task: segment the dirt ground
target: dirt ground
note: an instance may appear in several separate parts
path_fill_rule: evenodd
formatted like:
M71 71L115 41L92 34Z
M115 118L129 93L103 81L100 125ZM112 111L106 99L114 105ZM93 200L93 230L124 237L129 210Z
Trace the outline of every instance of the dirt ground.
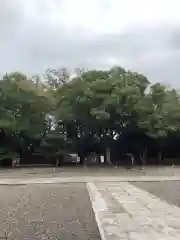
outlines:
M4 237L6 232L8 240L28 240L32 239L45 240L86 240L100 240L100 236L97 228L87 190L84 184L49 184L43 185L4 186L0 186L0 237Z

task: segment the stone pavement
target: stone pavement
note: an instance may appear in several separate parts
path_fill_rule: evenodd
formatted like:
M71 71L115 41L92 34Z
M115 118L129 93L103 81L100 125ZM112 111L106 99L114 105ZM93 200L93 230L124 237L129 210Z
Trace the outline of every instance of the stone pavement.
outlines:
M110 183L98 182L96 183L87 183L87 186L91 200L96 219L102 239L103 240L152 240L171 240L180 239L180 226L179 222L180 218L180 208L169 204L161 200L157 197L126 182Z
M63 177L59 176L61 177L33 177L29 178L25 177L17 178L0 178L0 185L13 185L32 184L42 184L61 183L77 183L96 182L134 182L143 182L168 181L180 181L180 177L178 176L119 176L104 176L100 177L96 176L79 176L67 177Z
M180 239L180 226L179 222L180 218L180 208L165 202L152 194L133 185L133 182L145 182L168 181L180 181L180 177L178 175L174 176L83 176L61 177L63 176L34 177L28 178L20 175L20 178L0 178L0 185L21 185L23 184L33 186L32 184L39 184L82 183L86 183L97 223L102 240L149 240L171 240Z

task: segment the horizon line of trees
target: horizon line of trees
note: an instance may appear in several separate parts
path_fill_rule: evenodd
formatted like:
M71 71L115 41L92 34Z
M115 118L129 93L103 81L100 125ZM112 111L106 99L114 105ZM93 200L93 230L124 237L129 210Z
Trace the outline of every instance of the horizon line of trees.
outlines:
M166 86L161 83L151 84L144 75L116 66L107 70L76 70L76 74L72 77L66 68L57 69L49 69L45 72L45 76L42 80L39 76L28 77L20 72L6 73L0 81L0 162L11 160L17 156L21 157L28 154L32 156L36 155L43 156L48 159L61 159L62 155L71 152L77 152L81 159L80 163L82 164L87 156L92 152L105 156L106 163L118 162L125 155L130 154L135 159L135 163L141 164L152 163L152 158L156 159L156 163L163 163L163 157L179 158L180 154L179 148L180 144L180 94L178 90Z

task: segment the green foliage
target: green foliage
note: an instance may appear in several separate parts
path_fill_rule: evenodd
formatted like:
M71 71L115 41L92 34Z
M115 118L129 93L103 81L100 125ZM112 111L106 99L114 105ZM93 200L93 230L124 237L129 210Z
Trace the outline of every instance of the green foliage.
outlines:
M12 149L4 148L0 148L0 161L4 159L14 159L20 155L16 152L11 150Z
M170 134L179 134L180 128L180 110L179 93L177 90L168 88L162 84L158 83L150 86L150 83L145 76L116 66L106 71L98 70L85 71L79 70L74 77L70 77L70 73L65 68L57 69L48 69L43 80L38 76L34 76L30 78L21 73L16 72L5 74L0 83L0 128L1 150L6 148L6 151L0 151L1 156L13 158L14 154L21 154L28 151L35 151L36 148L40 148L48 156L58 156L63 151L77 151L82 153L83 149L90 149L94 148L99 149L103 152L116 145L117 140L123 139L131 133L136 133L136 136L147 136L155 141L158 147L161 146ZM13 142L9 147L7 138ZM17 143L14 149L14 142Z
M22 133L30 135L33 137L43 132L45 125L45 117L49 110L50 106L48 97L46 93L42 88L26 78L21 75L16 73L15 75L13 74L6 75L6 76L0 83L0 101L1 105L0 110L1 113L0 126L4 131L8 130L12 133Z
M9 74L6 74L0 82L0 130L8 137L12 139L16 136L16 143L19 144L23 141L24 142L23 146L26 145L28 146L30 144L29 139L33 139L40 138L45 133L48 126L47 114L49 114L51 109L51 103L50 98L48 94L42 84L34 83L32 79L29 79L24 75L20 73L13 73ZM22 144L16 147L16 152L23 151ZM14 152L13 148L9 148L9 151L6 155ZM8 142L6 145L8 146Z

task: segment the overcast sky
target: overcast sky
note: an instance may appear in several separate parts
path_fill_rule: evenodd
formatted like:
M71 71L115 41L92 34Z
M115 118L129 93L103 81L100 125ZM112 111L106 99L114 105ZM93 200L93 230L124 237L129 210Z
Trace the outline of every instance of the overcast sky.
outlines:
M81 67L90 68L106 68L116 64L126 68L143 73L148 76L151 82L160 81L179 88L180 84L180 0L0 0L0 51L1 55L0 68L0 73L12 71L21 71L27 74L40 74L48 67L56 68L61 67L76 68Z

